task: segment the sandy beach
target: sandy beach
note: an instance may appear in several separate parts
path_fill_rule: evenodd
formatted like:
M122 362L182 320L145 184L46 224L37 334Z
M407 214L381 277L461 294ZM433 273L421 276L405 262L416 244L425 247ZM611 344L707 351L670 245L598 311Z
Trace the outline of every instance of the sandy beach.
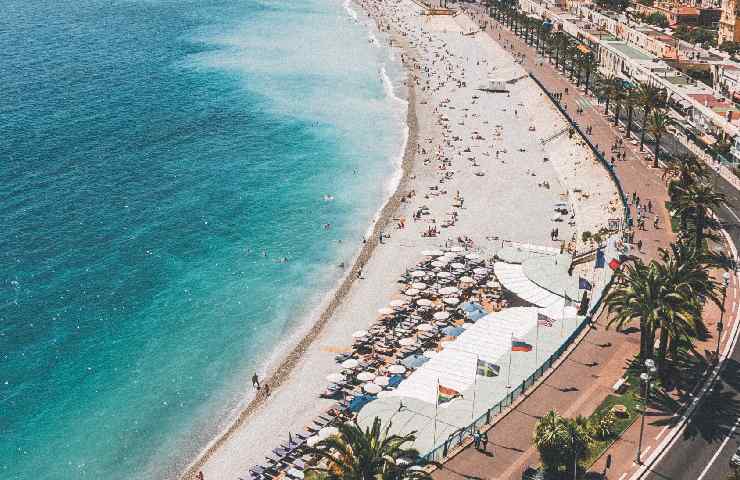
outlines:
M260 396L246 406L235 421L190 467L183 478L193 478L201 470L206 479L234 479L243 476L291 432L301 431L310 420L333 405L333 401L318 398L326 385L325 376L338 370L334 356L351 348L353 331L369 327L377 318L377 310L399 296L397 278L422 258L421 252L467 236L481 253L490 258L506 240L545 246L581 248L581 231L597 232L612 217L619 217L617 192L604 171L577 137L569 138L565 122L509 52L478 30L478 26L466 15L422 16L422 7L410 0L397 3L367 0L359 3L400 48L407 71L409 137L403 161L403 175L398 188L383 209L373 232L342 283L330 297L312 327L264 382L271 384L271 396ZM509 80L508 92L488 92L477 89L493 77ZM575 216L553 222L553 206L563 201ZM552 240L552 229L558 228L558 239Z

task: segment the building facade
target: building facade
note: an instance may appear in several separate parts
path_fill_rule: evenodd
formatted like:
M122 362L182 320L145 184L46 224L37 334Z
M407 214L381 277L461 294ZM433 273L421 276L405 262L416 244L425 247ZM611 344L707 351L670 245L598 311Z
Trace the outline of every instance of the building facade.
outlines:
M738 18L737 5L737 0L722 0L722 13L720 18L718 36L718 44L720 45L725 42L736 42L740 41L740 23Z

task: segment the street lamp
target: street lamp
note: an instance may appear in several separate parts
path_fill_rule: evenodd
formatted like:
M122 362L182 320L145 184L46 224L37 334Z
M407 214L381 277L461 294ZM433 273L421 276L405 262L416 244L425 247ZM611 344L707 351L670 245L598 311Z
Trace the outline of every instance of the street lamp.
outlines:
M641 465L641 455L645 418L648 403L651 381L656 371L655 363L653 359L649 358L645 360L644 364L647 371L640 374L640 378L643 391L643 408L638 445L636 456L636 463Z
M723 319L725 308L725 304L729 282L730 276L729 272L724 272L723 277L722 290L723 296L722 303L722 307L720 311L720 319L717 326L717 342L716 353L715 357L718 364L719 361L719 356L720 342L723 329L724 328Z

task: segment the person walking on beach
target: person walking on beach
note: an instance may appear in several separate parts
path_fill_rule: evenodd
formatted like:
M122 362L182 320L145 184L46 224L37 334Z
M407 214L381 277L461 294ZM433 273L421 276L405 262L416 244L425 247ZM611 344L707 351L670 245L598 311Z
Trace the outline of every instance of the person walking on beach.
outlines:
M252 385L258 390L260 390L260 385L258 376L256 372L255 372L252 377Z

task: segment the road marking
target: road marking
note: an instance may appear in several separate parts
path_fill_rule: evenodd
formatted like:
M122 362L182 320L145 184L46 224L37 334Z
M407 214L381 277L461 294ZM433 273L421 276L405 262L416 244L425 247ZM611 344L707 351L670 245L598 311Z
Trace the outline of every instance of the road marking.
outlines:
M655 438L655 440L659 440L665 433L670 427L671 426L665 426Z
M627 476L627 472L624 473L620 476L618 480L622 480Z
M734 433L737 427L740 422L740 418L738 418L727 436L704 469L701 473L697 480L702 480L705 476L711 467Z
M726 204L728 203L723 203L723 205L728 212L737 220L740 221L740 217Z
M647 456L648 452L651 450L652 446L648 446L648 447L644 449L641 453L641 459L643 456Z

